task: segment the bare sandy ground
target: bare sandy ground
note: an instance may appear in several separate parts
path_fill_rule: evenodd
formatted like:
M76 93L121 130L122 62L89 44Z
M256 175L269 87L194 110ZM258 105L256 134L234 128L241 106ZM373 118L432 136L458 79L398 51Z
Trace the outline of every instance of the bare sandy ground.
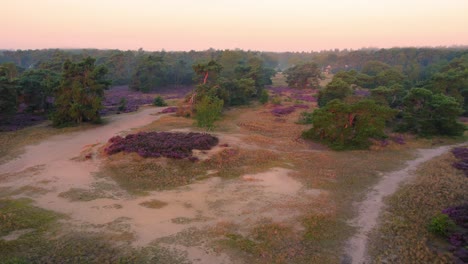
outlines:
M384 206L384 198L391 195L397 191L400 184L411 178L413 172L419 165L448 151L448 150L454 146L444 146L432 149L422 149L418 150L418 158L407 162L405 167L403 169L386 174L380 181L368 194L364 201L359 204L359 213L357 217L351 221L352 225L358 228L357 233L348 241L347 245L346 254L342 261L345 263L352 263L357 264L368 263L372 263L372 261L367 254L368 235L377 226L379 214L381 213Z
M0 187L11 191L25 190L15 197L31 197L37 206L69 216L65 222L76 230L102 232L115 232L128 235L134 247L143 247L162 238L174 236L181 232L195 228L200 230L222 223L228 223L241 226L240 233L266 217L275 221L292 222L300 213L299 209L281 205L293 203L298 200L319 195L321 191L305 190L300 182L289 176L292 171L284 168L274 168L258 174L246 175L237 179L229 180L214 177L172 190L152 192L145 196L133 196L121 189L109 178L95 177L99 170L100 160L95 155L87 161L78 161L76 158L83 149L91 149L95 151L111 137L130 129L145 125L159 118L155 113L161 109L149 108L136 113L126 114L110 117L109 123L101 127L65 135L54 136L38 144L26 147L24 154L0 166ZM233 263L228 256L218 252L212 252L203 245L181 245L176 243L169 246L184 251L191 262L210 263ZM64 194L75 191L97 195L96 199L72 200ZM141 203L155 201L164 203L160 208L148 208ZM238 144L239 138L224 137L229 143Z

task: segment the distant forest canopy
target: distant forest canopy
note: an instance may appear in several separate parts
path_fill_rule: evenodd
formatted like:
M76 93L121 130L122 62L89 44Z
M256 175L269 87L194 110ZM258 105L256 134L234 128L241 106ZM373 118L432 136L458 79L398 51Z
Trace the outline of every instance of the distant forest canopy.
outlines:
M112 85L138 84L146 90L149 85L151 89L159 87L174 85L190 85L195 84L192 66L197 63L212 60L218 61L223 67L224 77L229 78L229 74L233 74L237 66L245 64L254 58L261 59L264 67L282 71L299 64L310 62L314 62L323 70L329 66L333 74L343 70L354 70L361 71L368 61L379 61L394 67L403 73L407 78L407 85L414 85L429 78L448 64L452 60L468 53L468 47L459 48L406 48L346 50L333 50L317 52L266 52L235 50L217 50L211 49L204 51L172 52L160 51L148 52L141 49L136 51L104 50L91 49L73 50L50 49L44 50L22 50L12 51L6 50L0 51L0 64L10 62L18 66L20 72L29 69L42 69L60 73L64 62L68 59L75 63L89 56L96 58L96 64L104 66L108 69L107 78L112 81ZM147 76L155 76L159 76L148 80ZM144 81L149 82L146 87Z

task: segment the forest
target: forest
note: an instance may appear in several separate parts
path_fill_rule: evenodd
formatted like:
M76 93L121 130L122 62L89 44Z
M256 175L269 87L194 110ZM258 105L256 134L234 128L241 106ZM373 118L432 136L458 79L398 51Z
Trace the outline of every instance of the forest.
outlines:
M55 125L69 125L89 121L97 122L106 111L103 106L106 100L103 92L112 86L127 85L135 92L154 93L166 91L196 94L195 103L212 107L221 103L225 107L248 104L252 100L258 100L268 95L262 90L272 85L271 79L278 71L283 73L290 88L302 89L311 88L320 90L316 97L323 112L309 113L315 129L306 132L304 136L335 144L335 148L357 147L369 145L368 138L380 138L384 136L383 130L387 125L398 131L408 131L420 135L462 135L464 128L457 121L458 117L468 115L468 92L467 88L468 50L461 48L396 48L392 49L335 50L305 53L280 53L233 50L215 50L180 52L147 52L141 49L137 51L103 50L31 50L1 51L0 56L1 96L0 100L1 118L0 125L4 131L29 123L23 120L41 121L47 117L53 120ZM114 99L108 96L107 101L112 100L112 105L117 105L121 110L138 108L124 96ZM333 74L333 79L323 87L318 84L325 74ZM342 120L339 124L326 117L330 112L336 113L333 120ZM365 114L366 110L380 112L379 116ZM212 121L200 121L207 126L211 126ZM81 74L90 78L77 80ZM152 100L147 98L139 103L148 103ZM89 91L83 91L85 82ZM367 127L371 123L375 123L376 127ZM362 130L367 131L365 135L359 135ZM361 129L359 122L365 122ZM341 102L332 102L335 98ZM348 129L336 129L340 126Z

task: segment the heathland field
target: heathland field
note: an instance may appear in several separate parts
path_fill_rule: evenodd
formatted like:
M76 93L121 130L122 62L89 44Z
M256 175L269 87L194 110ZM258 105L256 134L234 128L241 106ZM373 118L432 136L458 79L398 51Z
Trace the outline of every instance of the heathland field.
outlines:
M166 107L145 106L137 112L110 116L104 119L104 124L57 130L46 125L42 125L0 134L2 146L2 160L0 180L0 253L3 263L218 263L336 263L369 258L366 248L368 235L372 230L370 258L394 263L401 259L411 262L417 260L448 262L451 258L435 249L441 242L425 229L426 222L439 211L468 197L468 184L463 173L451 167L454 158L450 151L452 145L461 143L446 138L418 139L406 134L393 135L405 143L390 140L384 145L376 143L369 150L333 151L322 145L301 138L301 133L311 125L298 124L300 112L317 108L315 100L303 100L298 108L295 97L312 98L316 92L309 89L295 95L291 90L271 89L269 94L279 99L281 105L259 104L228 109L209 133L218 140L211 149L192 151L191 159L172 159L168 157L145 157L129 151L108 155L109 139L117 135L143 135L147 132L197 133L206 131L193 126L193 120L173 113L161 113ZM292 109L288 114L277 114L279 109ZM397 191L400 182L408 183Z

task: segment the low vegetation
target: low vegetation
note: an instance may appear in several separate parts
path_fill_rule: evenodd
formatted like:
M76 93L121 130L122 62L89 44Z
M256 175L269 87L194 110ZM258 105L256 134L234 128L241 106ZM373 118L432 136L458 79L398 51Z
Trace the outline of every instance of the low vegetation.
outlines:
M218 144L218 139L215 137L208 134L196 133L186 133L152 132L141 132L134 134L130 134L124 137L118 136L112 137L109 141L110 145L104 149L108 156L122 151L127 153L134 152L143 157L154 157L152 158L164 157L178 159L188 158L192 156L192 149L207 150Z
M372 258L379 262L408 263L451 263L456 262L456 258L462 257L464 239L463 232L466 236L466 226L460 226L465 230L455 227L455 222L460 223L460 217L466 217L466 211L461 210L468 199L468 183L463 173L452 167L452 164L455 160L453 154L449 153L428 162L418 169L414 180L403 187L387 201L389 206L382 218L382 223L380 228L374 232L371 247ZM458 237L462 234L462 240ZM454 212L453 216L450 212Z

